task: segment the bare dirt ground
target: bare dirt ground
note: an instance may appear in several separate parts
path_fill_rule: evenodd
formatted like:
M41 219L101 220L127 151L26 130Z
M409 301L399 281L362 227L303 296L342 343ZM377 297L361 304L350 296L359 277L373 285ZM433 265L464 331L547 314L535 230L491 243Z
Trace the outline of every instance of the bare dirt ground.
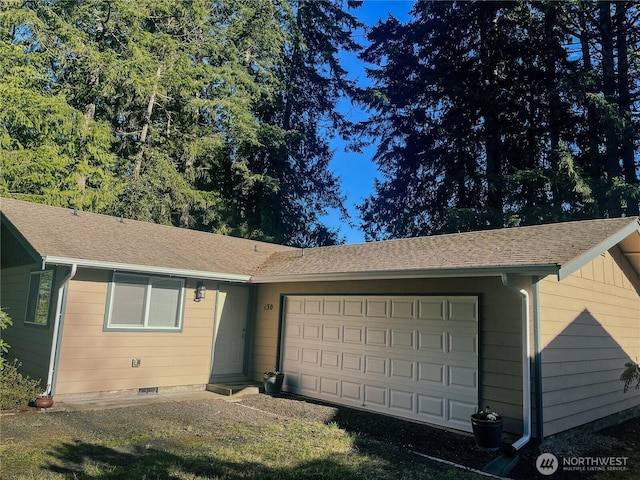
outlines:
M257 394L244 396L233 402L218 400L212 402L207 400L206 408L198 401L178 401L160 405L151 403L147 405L90 412L38 412L33 409L14 413L19 416L42 415L39 422L2 422L2 436L6 438L35 434L28 430L28 425L35 423L40 434L49 424L51 428L79 428L92 430L97 438L108 433L104 430L110 425L123 424L116 421L119 416L130 419L133 412L140 424L131 424L132 435L144 428L154 429L154 423L166 419L186 425L212 423L230 425L238 421L269 422L271 417L278 417L279 422L291 418L302 418L327 423L334 423L342 429L354 434L356 439L374 439L380 442L401 447L403 456L409 451L434 457L479 470L502 453L480 451L476 446L472 435L454 432L349 408L334 406L299 397L286 395L274 396ZM573 472L559 472L551 476L543 476L536 470L535 463L541 452L547 451L559 456L564 455L617 456L629 453L636 462L640 462L640 416L622 424L596 433L575 436L568 440L545 441L542 446L533 440L519 452L520 460L508 476L513 479L561 478L566 479L601 478L597 476ZM630 475L622 478L640 478L640 463L628 467L639 473L637 477ZM366 448L366 442L362 442L362 448Z

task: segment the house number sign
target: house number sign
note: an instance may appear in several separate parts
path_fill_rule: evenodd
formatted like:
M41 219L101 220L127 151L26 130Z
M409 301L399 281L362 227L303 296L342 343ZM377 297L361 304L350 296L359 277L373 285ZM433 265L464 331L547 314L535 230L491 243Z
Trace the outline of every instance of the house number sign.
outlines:
M268 310L269 311L273 310L274 306L272 303L265 303L264 306L264 310Z

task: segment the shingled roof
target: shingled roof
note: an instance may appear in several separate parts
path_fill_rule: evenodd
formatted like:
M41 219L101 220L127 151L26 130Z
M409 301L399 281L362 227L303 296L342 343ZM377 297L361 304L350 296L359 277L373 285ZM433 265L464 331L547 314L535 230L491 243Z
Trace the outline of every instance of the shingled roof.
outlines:
M300 249L220 235L83 212L2 198L0 202L3 216L38 256L48 263L75 264L100 268L153 271L201 277L260 282L339 279L481 275L507 273L566 275L617 244L640 274L640 226L637 218L619 218L570 222L348 245Z
M37 255L47 263L70 264L150 272L157 271L188 276L247 281L260 265L274 252L291 250L290 247L163 225L125 219L85 212L2 198L0 204L3 215Z
M615 245L620 245L640 274L640 226L637 218L623 218L592 220L442 235L351 245L325 247L296 251L281 252L271 257L257 272L254 281L284 281L283 277L310 276L332 276L337 279L342 274L348 274L351 278L404 276L444 276L509 273L566 275Z

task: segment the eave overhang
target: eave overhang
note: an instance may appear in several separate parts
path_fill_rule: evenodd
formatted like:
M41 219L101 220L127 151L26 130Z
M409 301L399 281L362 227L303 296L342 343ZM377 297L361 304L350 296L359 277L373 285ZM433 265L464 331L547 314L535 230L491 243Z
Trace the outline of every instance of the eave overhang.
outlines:
M448 278L483 277L499 276L506 274L528 276L538 276L557 275L559 268L555 263L546 265L512 266L472 268L426 269L355 272L318 273L306 274L256 275L251 278L250 283L257 284L295 282L316 282L399 279Z
M119 271L166 275L170 276L202 279L242 283L247 283L252 279L250 275L233 274L218 272L213 272L173 268L158 266L141 265L113 262L52 256L42 256L43 265L61 265L70 266L75 264L79 267Z
M617 245L621 244L626 238L632 235L640 235L640 221L630 222L628 226L617 232L581 255L578 256L560 267L558 274L558 280L561 281L587 264L592 261L600 255ZM626 254L629 258L637 252L628 252ZM635 261L631 263L635 266Z

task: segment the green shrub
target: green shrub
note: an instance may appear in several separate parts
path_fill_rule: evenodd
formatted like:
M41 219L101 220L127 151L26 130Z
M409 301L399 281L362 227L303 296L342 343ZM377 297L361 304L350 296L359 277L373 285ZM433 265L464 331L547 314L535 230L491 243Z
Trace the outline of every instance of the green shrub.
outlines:
M635 389L640 389L640 364L631 361L625 364L626 369L621 376L620 380L624 382L624 392L626 393L634 382L636 382Z
M12 409L28 405L29 401L36 397L41 391L40 382L22 374L19 372L20 362L16 359L11 362L6 364L0 372L0 409Z
M4 355L8 352L10 345L5 342L3 338L0 337L0 371L4 369L5 365L8 363ZM8 314L0 308L0 331L5 329L12 325L12 321Z

